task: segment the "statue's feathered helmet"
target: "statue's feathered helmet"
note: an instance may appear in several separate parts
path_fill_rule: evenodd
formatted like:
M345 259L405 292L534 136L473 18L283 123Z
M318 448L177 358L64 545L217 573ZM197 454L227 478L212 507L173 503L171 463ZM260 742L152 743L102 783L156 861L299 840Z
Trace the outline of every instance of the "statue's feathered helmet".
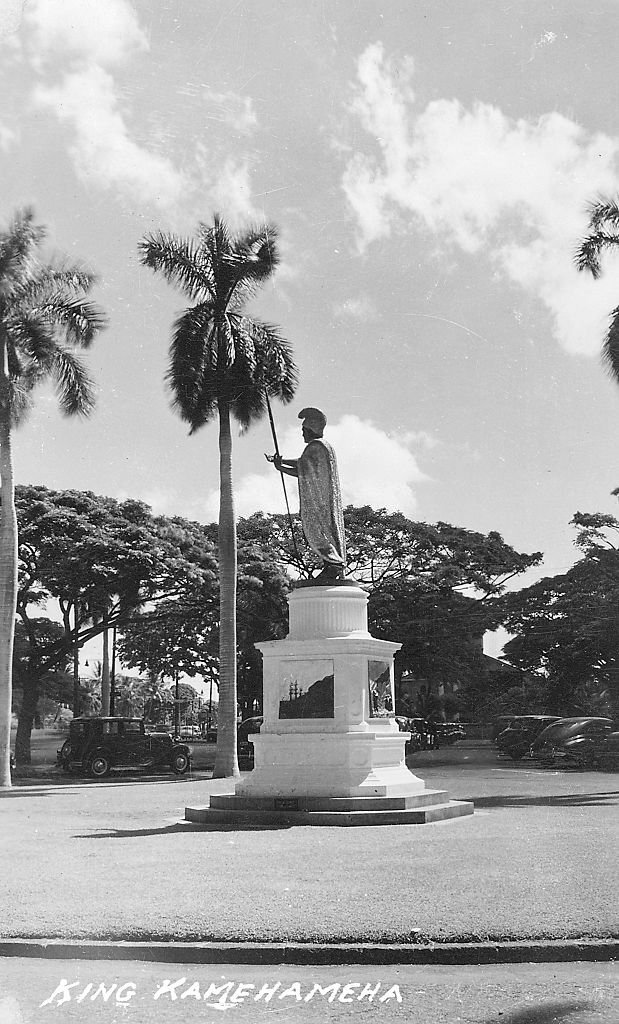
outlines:
M298 418L303 421L303 427L309 428L317 437L321 437L327 422L326 417L322 411L316 408L309 407L304 409L298 414Z

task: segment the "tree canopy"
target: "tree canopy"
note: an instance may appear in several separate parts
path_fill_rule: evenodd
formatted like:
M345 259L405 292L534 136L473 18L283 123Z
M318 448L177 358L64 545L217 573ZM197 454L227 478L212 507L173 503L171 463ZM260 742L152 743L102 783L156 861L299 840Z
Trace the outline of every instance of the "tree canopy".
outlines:
M215 548L206 528L178 517L154 516L146 504L133 500L121 501L81 491L56 491L42 486L26 485L16 489L16 503L20 534L17 615L30 647L30 672L24 690L17 744L19 757L28 758L30 732L39 692L39 680L49 672L66 665L69 655L109 627L121 626L146 605L152 608L183 595L188 585L216 586L217 570ZM38 623L42 608L49 614L55 609L60 628L42 636Z
M505 656L510 663L523 669L542 673L545 678L549 710L565 713L619 713L619 623L616 616L619 603L619 520L611 515L600 513L576 513L571 522L577 529L576 544L584 555L566 573L541 580L532 586L504 597L505 627L516 636L506 645Z

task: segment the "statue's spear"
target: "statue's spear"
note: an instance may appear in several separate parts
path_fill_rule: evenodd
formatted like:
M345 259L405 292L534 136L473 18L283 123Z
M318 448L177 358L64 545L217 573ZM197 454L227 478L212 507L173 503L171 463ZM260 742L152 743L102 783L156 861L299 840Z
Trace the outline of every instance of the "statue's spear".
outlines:
M280 468L280 474L284 495L293 548L298 564L307 572L304 562L298 550L289 503L283 471ZM276 458L281 458L272 411L268 394L265 388L265 396L270 425L273 439L275 454Z

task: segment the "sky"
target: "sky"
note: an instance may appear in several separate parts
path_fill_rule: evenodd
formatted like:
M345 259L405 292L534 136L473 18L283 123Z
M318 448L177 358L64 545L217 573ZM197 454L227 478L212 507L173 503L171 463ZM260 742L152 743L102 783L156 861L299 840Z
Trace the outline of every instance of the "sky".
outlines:
M281 452L293 458L303 449L298 412L307 405L320 407L329 419L325 434L337 451L344 502L401 511L413 519L499 533L520 552L543 551L544 564L517 584L564 572L578 557L570 520L576 511L614 511L618 484L619 388L607 376L599 355L609 314L619 303L619 262L609 255L598 282L576 271L572 253L586 229L589 202L619 192L619 108L615 81L619 1L389 0L0 0L0 230L26 205L47 229L46 253L65 255L98 275L93 295L110 321L86 358L98 390L97 409L88 421L62 418L52 391L40 391L34 412L15 437L16 481L145 500L155 511L212 523L218 508L218 428L212 423L191 437L172 409L164 381L172 323L186 305L182 295L138 262L138 242L156 229L189 236L218 211L234 229L264 221L278 226L282 263L251 308L280 329L293 348L301 377L294 403L274 408ZM280 478L263 458L274 450L267 421L233 439L237 514L284 510ZM486 645L489 654L500 651L500 635ZM291 505L299 507L292 480Z

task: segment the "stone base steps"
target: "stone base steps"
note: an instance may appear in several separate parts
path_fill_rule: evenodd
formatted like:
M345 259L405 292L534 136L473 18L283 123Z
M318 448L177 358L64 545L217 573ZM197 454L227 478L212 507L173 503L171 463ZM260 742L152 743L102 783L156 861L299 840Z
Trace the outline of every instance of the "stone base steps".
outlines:
M424 824L474 814L473 802L450 801L445 791L427 790L414 795L394 797L238 797L234 794L211 796L209 807L185 807L185 820L199 824L261 824L343 826L407 824Z

